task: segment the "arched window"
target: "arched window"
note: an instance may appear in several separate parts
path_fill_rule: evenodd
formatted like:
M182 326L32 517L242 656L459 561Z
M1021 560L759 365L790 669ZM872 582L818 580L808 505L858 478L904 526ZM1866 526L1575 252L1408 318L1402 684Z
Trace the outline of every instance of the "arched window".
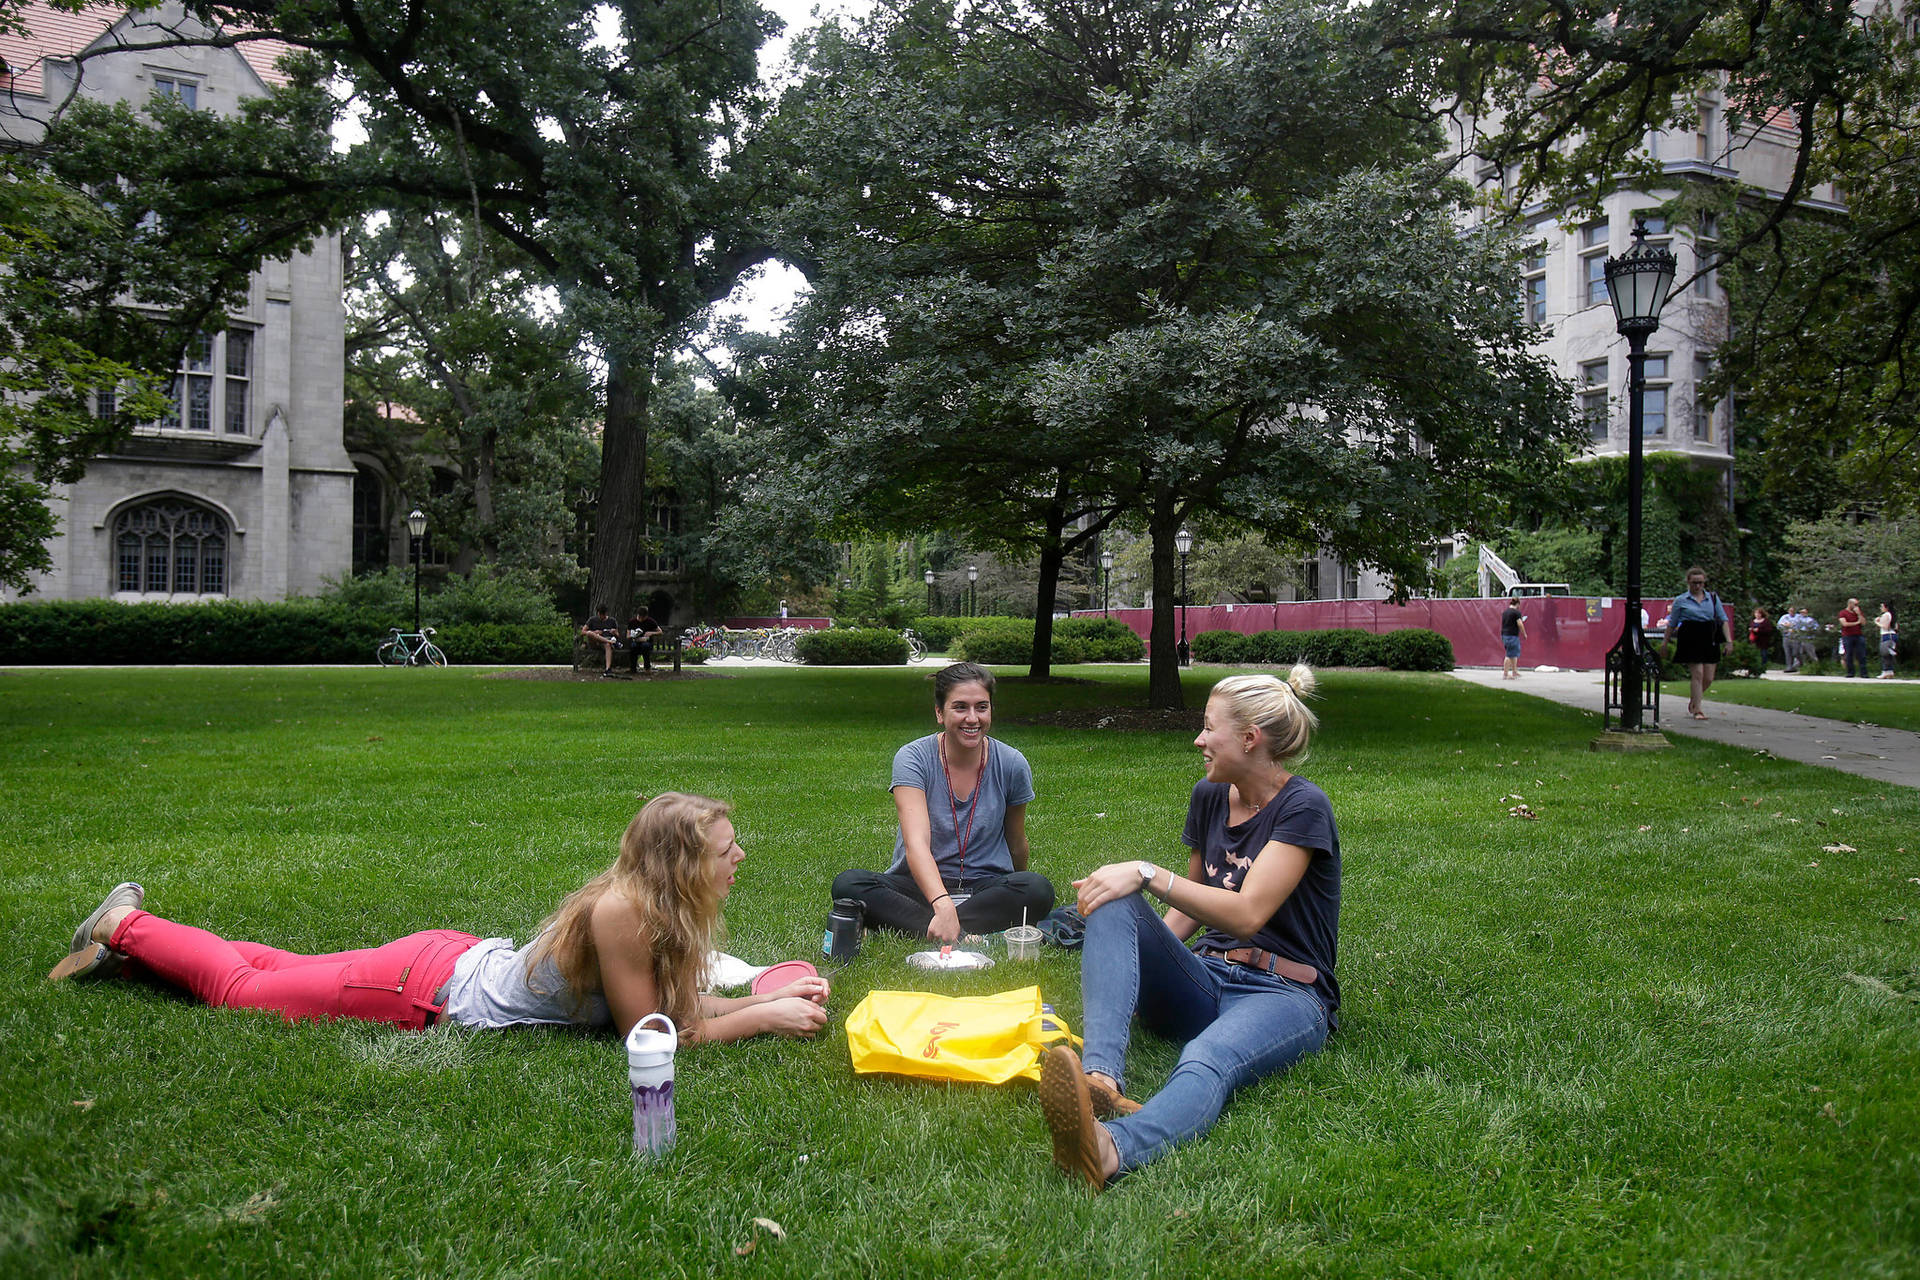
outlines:
M118 514L113 525L117 592L182 595L224 595L227 590L227 562L230 533L226 519L210 509L183 498L167 497L127 508Z

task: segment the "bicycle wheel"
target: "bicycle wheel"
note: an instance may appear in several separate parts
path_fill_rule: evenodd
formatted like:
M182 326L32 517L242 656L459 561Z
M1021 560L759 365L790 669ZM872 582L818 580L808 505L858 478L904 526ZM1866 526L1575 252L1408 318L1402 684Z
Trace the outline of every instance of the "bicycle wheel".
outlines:
M716 634L708 639L707 646L711 661L723 660L730 656L731 650L729 643L725 638Z
M408 656L397 638L381 642L376 651L376 661L382 665L407 665Z
M448 665L448 661L443 651L430 641L424 642L417 655L417 660L435 666L444 667Z
M927 655L927 649L924 643L916 636L909 636L907 639L909 662L916 663L923 661Z

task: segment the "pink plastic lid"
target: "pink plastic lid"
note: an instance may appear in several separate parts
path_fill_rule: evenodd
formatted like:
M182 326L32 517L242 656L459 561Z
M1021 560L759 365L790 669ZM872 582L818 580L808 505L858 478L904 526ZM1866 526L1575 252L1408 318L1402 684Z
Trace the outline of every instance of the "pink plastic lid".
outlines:
M803 977L816 976L818 971L812 963L804 960L792 960L772 966L757 976L751 984L751 991L755 994L762 994L779 989Z

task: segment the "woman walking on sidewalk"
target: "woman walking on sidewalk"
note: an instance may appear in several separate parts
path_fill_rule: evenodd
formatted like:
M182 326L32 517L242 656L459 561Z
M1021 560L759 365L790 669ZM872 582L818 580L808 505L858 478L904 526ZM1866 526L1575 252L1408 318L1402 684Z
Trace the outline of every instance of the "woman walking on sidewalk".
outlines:
M1895 677L1897 662L1897 625L1894 613L1889 604L1883 601L1880 605L1880 611L1876 619L1879 641L1879 653L1881 661L1880 679L1891 679Z
M1714 681L1723 646L1732 644L1733 638L1724 607L1716 593L1707 590L1705 569L1695 565L1686 571L1687 590L1673 600L1666 621L1667 633L1672 639L1675 659L1689 667L1689 712L1695 720L1706 720L1702 699Z

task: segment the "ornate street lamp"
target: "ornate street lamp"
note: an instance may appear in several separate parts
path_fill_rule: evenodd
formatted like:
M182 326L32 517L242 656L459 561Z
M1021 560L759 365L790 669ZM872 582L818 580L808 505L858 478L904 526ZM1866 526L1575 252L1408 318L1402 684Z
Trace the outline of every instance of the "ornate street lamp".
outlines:
M427 526L427 517L417 507L405 518L410 537L414 574L414 633L419 634L421 630L420 615L420 566L423 537Z
M1103 577L1102 591L1103 615L1110 618L1110 593L1111 575L1115 557L1111 550L1102 550L1100 554L1100 561Z
M926 611L930 616L933 612L933 586L935 578L934 571L929 567L924 572L923 576L926 587Z
M976 565L969 564L967 570L968 586L968 616L975 616L977 611L976 583L979 575L979 571Z
M1177 662L1179 666L1188 666L1190 652L1187 639L1187 558L1192 548L1193 536L1184 525L1175 535L1175 548L1180 557L1181 579L1180 602L1180 637L1177 649Z
M1618 705L1618 730L1631 734L1658 731L1658 700L1657 663L1648 650L1641 622L1641 563L1645 350L1648 337L1656 330L1675 274L1676 259L1669 250L1647 245L1645 219L1636 217L1633 245L1622 255L1606 259L1606 281L1619 332L1629 341L1629 488L1626 615L1620 639L1607 656L1604 716ZM1652 692L1652 725L1644 723L1643 706L1649 686Z

